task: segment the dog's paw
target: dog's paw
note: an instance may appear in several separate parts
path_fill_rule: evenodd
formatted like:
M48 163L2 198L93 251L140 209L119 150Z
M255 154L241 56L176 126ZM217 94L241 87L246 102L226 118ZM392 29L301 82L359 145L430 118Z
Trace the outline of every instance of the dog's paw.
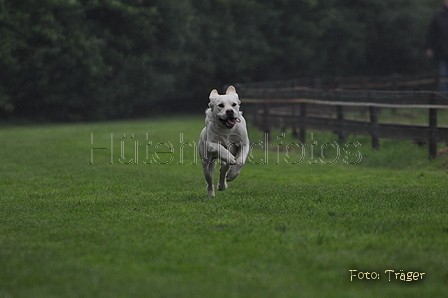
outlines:
M241 169L241 167L235 166L233 166L229 171L227 174L226 179L227 182L233 181L239 174Z
M235 158L233 157L229 157L229 158L227 162L228 165L236 165L236 163L237 163Z
M217 186L218 190L221 191L226 190L228 187L227 183L225 181L223 185L220 184L220 182Z
M214 189L213 185L209 186L211 187L207 186L208 196L210 197L214 197L215 195Z

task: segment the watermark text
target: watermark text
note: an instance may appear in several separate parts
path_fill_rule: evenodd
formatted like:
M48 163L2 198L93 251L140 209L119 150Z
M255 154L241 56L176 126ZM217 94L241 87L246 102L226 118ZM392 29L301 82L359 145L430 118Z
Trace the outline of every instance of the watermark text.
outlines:
M179 142L167 141L157 141L151 140L148 133L138 137L134 134L115 135L112 133L98 137L91 132L90 139L90 164L106 163L111 164L117 163L124 164L142 164L146 165L157 164L184 164L187 155L190 164L196 164L200 161L198 141L185 141L183 132L179 134ZM246 163L259 164L287 164L292 165L304 163L313 164L325 164L329 165L341 162L348 164L357 164L361 162L362 156L360 149L361 145L358 141L339 144L335 141L329 142L318 142L312 133L310 143L303 144L299 141L288 143L284 142L285 134L281 133L273 142L269 142L269 135L265 134L264 139L253 142L249 146L249 153Z

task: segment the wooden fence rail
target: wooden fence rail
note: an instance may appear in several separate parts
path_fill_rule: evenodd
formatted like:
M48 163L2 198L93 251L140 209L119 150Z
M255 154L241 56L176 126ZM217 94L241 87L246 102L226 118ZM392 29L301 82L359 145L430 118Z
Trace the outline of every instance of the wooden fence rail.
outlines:
M438 111L448 109L448 99L445 94L427 91L412 92L406 91L338 90L301 89L293 88L267 89L241 88L239 92L245 107L249 109L254 121L265 133L269 133L272 127L279 127L283 130L290 127L294 134L298 135L300 142L305 143L306 129L332 131L338 135L339 142L343 143L348 134L370 136L373 148L379 149L381 138L387 139L410 140L420 143L429 143L429 157L434 159L437 155L437 143L448 143L448 126L438 126ZM383 109L423 109L428 110L428 124L385 123L378 120L378 113ZM347 118L347 113L361 112L370 114L367 120ZM262 117L264 121L256 121Z

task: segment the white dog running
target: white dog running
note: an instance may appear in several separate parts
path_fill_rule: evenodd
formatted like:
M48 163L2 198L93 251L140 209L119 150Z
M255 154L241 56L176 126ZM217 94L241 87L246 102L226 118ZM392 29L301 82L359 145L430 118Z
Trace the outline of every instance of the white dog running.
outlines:
M234 87L230 86L226 91L226 95L219 95L215 89L211 91L209 98L210 100L209 107L206 111L205 127L200 134L199 147L199 152L202 162L203 171L207 185L208 195L214 197L215 195L213 182L214 178L215 164L216 159L220 159L221 163L219 181L217 186L218 190L227 190L227 182L234 180L239 174L247 158L249 150L249 141L246 126L246 122L239 109L240 101Z

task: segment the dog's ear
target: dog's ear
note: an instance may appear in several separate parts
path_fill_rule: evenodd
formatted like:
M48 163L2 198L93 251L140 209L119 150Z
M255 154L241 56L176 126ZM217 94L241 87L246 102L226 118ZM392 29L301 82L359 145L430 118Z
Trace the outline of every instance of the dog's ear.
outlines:
M226 94L236 94L236 90L232 85L228 87L226 91Z
M213 105L216 99L219 95L216 89L213 89L210 94L209 97L209 101L210 99L209 105L208 103L209 108L213 108Z
M217 90L216 92L216 89L213 89L211 93L210 91L210 95L208 97L210 100L211 101L215 100L219 95Z
M237 95L236 91L235 87L231 85L231 86L228 87L226 91L226 94L232 94L236 96L238 100L238 104L241 104L241 100L240 102L238 94Z
M216 89L213 89L210 94L209 97L210 101L211 100L215 98L219 95Z

